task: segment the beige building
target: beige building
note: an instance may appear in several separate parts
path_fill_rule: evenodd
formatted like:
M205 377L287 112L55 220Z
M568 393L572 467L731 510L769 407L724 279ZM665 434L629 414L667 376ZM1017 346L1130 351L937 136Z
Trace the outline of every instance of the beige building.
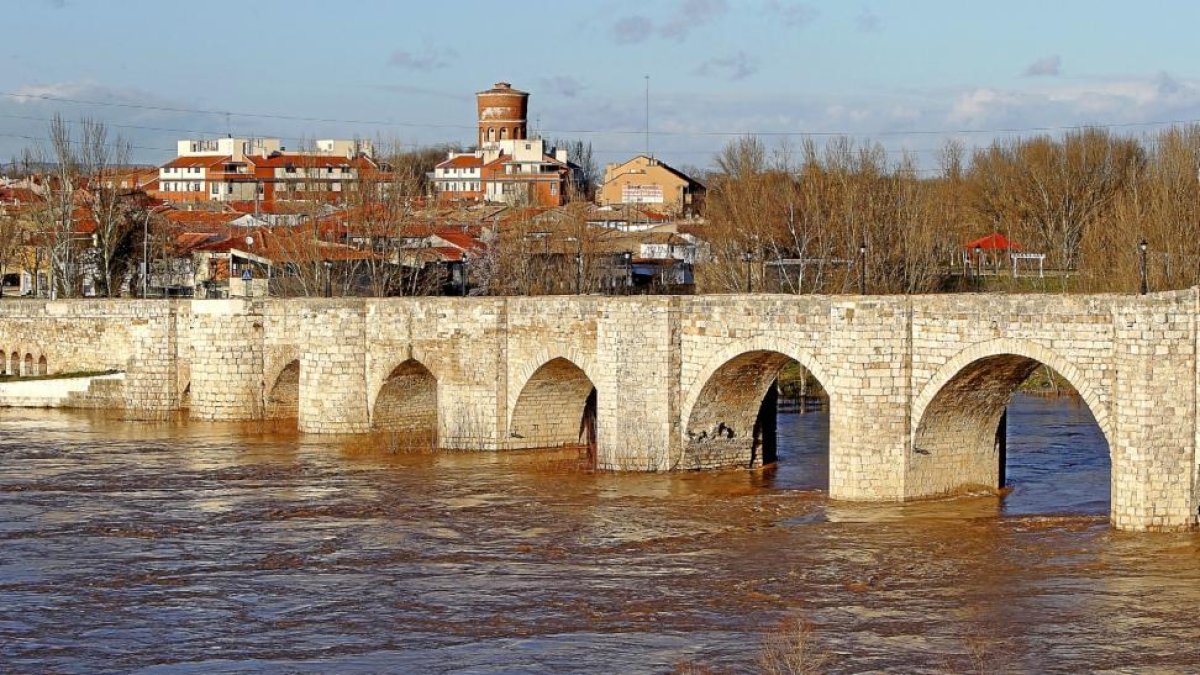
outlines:
M606 166L604 180L598 192L597 199L601 205L636 205L664 213L682 215L695 214L702 209L705 186L692 178L655 158L644 155L639 155L621 164L610 164Z

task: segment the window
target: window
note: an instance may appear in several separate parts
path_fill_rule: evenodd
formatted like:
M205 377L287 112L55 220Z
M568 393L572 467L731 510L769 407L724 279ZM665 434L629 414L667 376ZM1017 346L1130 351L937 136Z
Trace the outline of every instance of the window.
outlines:
M215 195L220 193L220 186L219 184L214 182L211 186L211 193Z
M196 182L192 184L192 191L197 192L201 192L202 190L202 184L198 182Z
M558 190L559 186L558 183L551 183L550 188L550 194L555 196L558 195Z

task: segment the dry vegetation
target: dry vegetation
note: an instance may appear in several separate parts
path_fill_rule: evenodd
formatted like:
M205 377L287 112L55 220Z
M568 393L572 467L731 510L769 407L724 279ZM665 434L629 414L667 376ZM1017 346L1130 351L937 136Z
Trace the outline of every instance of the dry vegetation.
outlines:
M795 149L785 145L769 153L759 138L747 137L730 143L717 158L718 170L709 180L707 237L712 245L713 262L697 270L698 292L726 292L744 289L750 273L754 288L796 293L836 293L857 291L859 246L866 245L866 287L871 293L909 293L954 290L952 261L960 260L965 241L997 231L1022 244L1027 251L1043 253L1054 281L1046 289L1091 292L1135 290L1139 273L1138 240L1150 241L1149 272L1152 289L1182 288L1200 283L1200 240L1193 236L1200 221L1200 125L1170 129L1140 140L1097 129L1074 130L1056 138L1045 136L999 142L969 155L957 144L942 149L937 176L922 176L911 156L890 161L882 145L835 138L820 149L813 141ZM767 262L782 259L791 261L783 266ZM742 257L748 252L753 260L748 266Z

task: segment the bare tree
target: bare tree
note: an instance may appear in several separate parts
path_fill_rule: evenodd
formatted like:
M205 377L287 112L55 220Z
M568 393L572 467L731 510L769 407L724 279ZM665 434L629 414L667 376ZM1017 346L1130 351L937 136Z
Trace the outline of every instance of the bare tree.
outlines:
M131 151L130 143L118 136L110 142L106 125L95 120L84 119L80 124L77 158L80 175L86 183L79 192L81 205L86 209L94 223L93 239L91 253L98 283L97 294L113 298L118 292L129 270L129 263L132 259L132 236L136 222L134 206L119 182L116 171L127 167Z

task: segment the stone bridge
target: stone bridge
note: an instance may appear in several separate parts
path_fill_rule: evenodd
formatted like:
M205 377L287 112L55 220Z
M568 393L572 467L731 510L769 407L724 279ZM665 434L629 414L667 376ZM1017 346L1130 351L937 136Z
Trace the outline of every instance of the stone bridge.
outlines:
M1111 521L1120 529L1186 529L1197 523L1197 289L1144 296L1092 295L778 296L451 298L0 302L0 349L19 366L56 372L114 369L126 372L120 403L130 418L165 417L185 408L190 418L203 420L294 419L303 433L385 433L394 440L451 448L499 450L576 444L594 432L597 467L613 470L656 471L745 466L759 462L753 430L761 402L782 367L795 360L820 381L830 398L830 497L841 500L896 501L951 494L973 486L997 486L1003 462L995 435L1010 394L1040 363L1054 368L1081 393L1108 442L1111 459ZM594 428L582 428L593 410Z

